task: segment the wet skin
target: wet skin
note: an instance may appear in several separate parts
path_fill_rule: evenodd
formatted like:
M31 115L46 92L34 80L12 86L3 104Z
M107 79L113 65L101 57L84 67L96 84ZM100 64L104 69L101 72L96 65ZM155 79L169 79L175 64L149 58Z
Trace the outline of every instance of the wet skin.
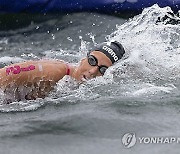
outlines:
M18 96L18 90L19 88L24 86L25 87L31 88L33 89L27 93L29 94L26 94L25 99L31 99L42 98L46 97L56 84L59 80L60 80L66 75L68 67L67 66L67 63L64 62L59 60L41 60L37 61L28 61L11 65L0 69L0 85L1 89L5 92L7 91L11 93L11 91L16 91L18 100L21 100ZM98 66L99 66L103 65L108 67L112 66L112 63L110 59L104 54L98 51L94 51L90 53L98 60L98 62L97 66L91 66L88 62L88 61L87 57L83 58L80 62L79 66L74 66L70 64L68 64L69 65L70 73L69 75L74 78L80 83L98 76L102 76L102 75L99 71L99 70ZM42 67L42 70L39 69Z
M74 68L74 70L72 74L72 78L73 76L76 80L80 81L84 81L84 79L86 80L91 79L98 76L102 76L102 75L99 71L98 67L99 66L103 65L108 67L112 66L112 62L111 61L106 55L101 52L97 51L94 51L90 54L96 57L98 61L98 65L98 66L92 66L88 63L88 61L87 57L82 59L79 66L76 68Z

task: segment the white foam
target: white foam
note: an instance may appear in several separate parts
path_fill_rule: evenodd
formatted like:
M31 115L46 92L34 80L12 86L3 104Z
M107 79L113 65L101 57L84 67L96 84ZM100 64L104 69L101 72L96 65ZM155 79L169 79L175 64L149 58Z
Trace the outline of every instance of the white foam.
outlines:
M14 57L4 56L5 57L0 57L0 62L3 63L8 63L13 62L14 63L22 61L24 61L24 59L18 57Z
M143 80L147 78L152 80L154 78L169 79L173 77L178 78L180 77L180 44L180 25L164 24L167 21L161 22L157 22L158 19L162 19L165 15L171 16L166 12L173 12L169 7L161 8L157 5L153 5L152 7L144 9L141 15L136 16L122 25L116 27L119 28L106 39L111 40L116 40L122 43L126 50L126 55L127 59L118 63L115 67L114 71L118 71L120 70L126 72L125 78L126 77L134 79L134 75L138 77L143 79Z
M138 90L133 92L132 95L135 96L139 96L144 94L148 95L146 94L156 94L156 95L160 92L162 92L169 93L173 90L177 88L173 85L168 86L170 87L166 86L168 87L162 86L158 86L151 84L146 84L146 87L144 87Z

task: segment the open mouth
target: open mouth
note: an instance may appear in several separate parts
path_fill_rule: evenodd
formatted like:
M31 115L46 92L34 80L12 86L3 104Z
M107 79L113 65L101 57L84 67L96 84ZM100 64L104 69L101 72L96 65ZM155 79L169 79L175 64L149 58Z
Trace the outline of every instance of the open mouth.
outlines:
M87 80L86 76L84 75L83 74L83 78Z
M81 80L83 81L87 81L89 79L84 75L83 75Z

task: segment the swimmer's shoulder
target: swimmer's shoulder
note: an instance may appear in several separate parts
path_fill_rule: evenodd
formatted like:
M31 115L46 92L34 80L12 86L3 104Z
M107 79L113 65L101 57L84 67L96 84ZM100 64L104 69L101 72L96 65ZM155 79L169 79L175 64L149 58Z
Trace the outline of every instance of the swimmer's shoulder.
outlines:
M38 63L43 63L56 64L65 64L66 62L62 60L56 59L41 59L37 61L34 61Z
M44 73L43 74L49 79L51 79L57 81L64 77L66 74L67 67L67 63L65 61L53 59L48 60L46 59L41 59L43 60L36 61L36 62L38 66L39 69L41 67Z

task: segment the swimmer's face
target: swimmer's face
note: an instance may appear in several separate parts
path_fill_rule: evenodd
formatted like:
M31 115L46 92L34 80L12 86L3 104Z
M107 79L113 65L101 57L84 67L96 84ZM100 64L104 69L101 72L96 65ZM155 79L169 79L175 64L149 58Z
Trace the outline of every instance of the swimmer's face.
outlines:
M80 64L77 68L74 76L77 80L82 81L91 79L98 76L102 76L105 72L108 67L112 66L112 62L111 61L106 55L101 52L97 51L92 51L87 57L82 59Z

